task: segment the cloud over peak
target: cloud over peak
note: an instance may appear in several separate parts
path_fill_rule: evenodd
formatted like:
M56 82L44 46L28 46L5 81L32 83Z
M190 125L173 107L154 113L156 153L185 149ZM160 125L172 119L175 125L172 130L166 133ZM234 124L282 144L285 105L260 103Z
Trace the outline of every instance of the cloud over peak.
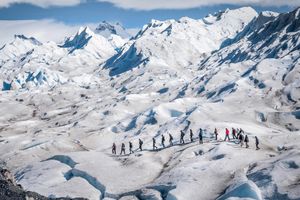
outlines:
M300 0L92 0L98 2L105 2L110 3L117 7L125 9L145 10L168 9L185 9L224 4L244 6L244 5L253 6L291 6L293 7L300 6ZM26 3L45 8L53 6L73 6L89 1L87 0L0 0L0 7L8 7L14 4L19 3Z
M65 37L70 35L74 33L78 30L79 26L70 26L60 22L55 21L50 19L44 20L0 20L0 49L4 44L12 41L15 34L20 35L24 35L30 37L34 37L38 40L43 42L50 41L60 42L64 40Z
M199 7L226 4L244 6L244 5L253 6L300 6L300 0L183 0L145 0L97 0L100 2L108 2L118 7L126 9L144 10L167 9L186 9Z
M81 3L87 1L85 0L0 0L0 7L8 7L12 5L12 4L21 3L26 3L34 5L45 8L47 7L54 6L73 6Z

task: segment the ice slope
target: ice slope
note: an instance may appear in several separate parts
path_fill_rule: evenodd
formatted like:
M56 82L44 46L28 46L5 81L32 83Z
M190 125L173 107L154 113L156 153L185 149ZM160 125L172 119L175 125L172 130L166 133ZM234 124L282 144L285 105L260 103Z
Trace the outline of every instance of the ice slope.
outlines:
M65 71L69 73L68 76L73 77L81 76L83 72L83 75L93 73L97 67L97 66L106 61L106 60L117 52L107 39L100 35L96 34L87 27L81 27L77 33L73 36L67 39L60 47L67 49L68 53L66 56L61 57L59 61L58 60L58 65Z
M66 40L62 45L58 45L53 42L41 43L33 38L27 38L24 36L16 36L13 42L4 46L0 51L3 56L1 58L1 72L0 79L3 84L2 89L4 90L25 88L26 89L35 88L36 86L49 88L69 82L77 82L78 84L85 85L87 74L93 72L97 67L101 63L116 53L114 48L107 39L94 33L87 27L82 27L76 34ZM81 73L83 69L85 69L85 73Z
M199 60L199 57L204 57L212 51L217 50L225 39L234 37L241 30L257 15L256 11L248 7L237 9L238 10L228 10L200 20L196 20L186 17L182 18L178 21L172 20L163 21L153 20L142 28L140 32L135 36L134 41L128 43L122 48L120 53L109 60L105 67L111 69L110 75L114 76L132 69L138 66L142 66L152 61L156 63L169 66L172 68L189 66Z
M94 33L87 27L81 27L77 33L73 36L67 39L66 40L60 47L67 48L69 52L69 54L74 55L80 55L84 49L84 53L88 53L92 55L101 59L106 58L113 55L115 53L109 42L104 37Z
M14 38L14 40L10 43L7 44L2 47L1 48L1 60L3 61L11 59L15 56L26 53L26 52L34 47L34 46L42 44L39 41L32 37L30 38L25 37L27 36L21 35L15 35Z
M280 58L292 52L297 50L299 43L298 36L299 38L299 8L289 13L285 13L281 14L276 17L272 16L267 18L264 14L261 14L251 22L247 28L246 28L233 39L234 43L226 48L226 44L229 41L225 41L224 49L215 54L214 57L220 56L221 60L218 62L225 62L228 60L231 62L239 62L252 59L257 61L266 58ZM256 53L260 51L260 54Z
M10 88L2 88L5 89L10 89L31 88L31 86L43 85L46 82L47 88L51 87L57 83L63 83L67 80L65 79L60 72L49 69L49 66L53 65L58 62L60 57L66 55L66 52L58 47L54 42L48 42L43 44L32 38L29 39L24 36L16 36L15 40L11 43L4 46L4 48L0 50L0 53L4 56L1 59L1 73L0 77L1 83L9 85ZM8 59L6 56L12 56L13 58Z
M115 50L119 52L121 47L124 46L125 43L128 42L128 39L124 39L118 35L111 35L108 39L108 40L110 43L115 49Z
M299 105L299 43L299 26L297 21L299 20L299 8L294 11L274 16L268 17L265 23L261 22L266 20L264 14L261 14L256 18L240 33L232 40L223 47L219 51L215 52L206 59L201 61L199 65L199 70L203 75L195 79L191 84L190 88L197 90L201 88L199 93L204 96L213 101L225 100L222 96L229 93L235 93L236 96L242 96L245 91L245 84L248 85L248 97L255 99L259 96L266 105L274 110L270 112L259 114L265 117L268 115L271 121L282 124L281 119L285 118L287 122L283 125L292 130L298 130L299 126L295 122L295 118Z
M0 140L1 164L6 165L15 172L17 181L26 189L35 191L47 196L56 196L85 197L91 199L157 199L180 200L193 199L197 200L224 199L299 199L300 134L299 129L299 51L295 50L295 43L288 43L286 52L266 59L267 49L257 47L269 39L270 34L260 34L267 31L290 41L297 40L298 31L298 11L278 15L265 13L258 15L249 8L228 10L201 20L195 20L184 18L177 22L173 20L162 22L155 21L145 26L137 36L122 47L122 51L109 59L104 65L101 60L90 59L86 64L78 64L71 58L68 65L59 61L50 68L61 71L69 80L64 84L59 84L52 88L40 87L26 91L22 90L2 91L0 97ZM189 41L198 37L192 31L204 28L193 25L202 23L206 27L212 27L218 23L214 28L221 31L218 45L202 55L197 47L191 48ZM223 141L226 127L242 128L250 139L250 148L241 147L237 140ZM135 154L111 156L111 144L116 142L118 155L121 144L125 143L127 153L129 140L133 142ZM251 57L239 60L230 59L229 55L239 47ZM174 136L174 147L161 148L161 135L165 136L167 146L169 132ZM204 144L198 144L197 137L199 128L204 129ZM73 51L85 54L90 54L89 40L84 47ZM186 131L185 145L179 145L180 130ZM144 141L144 152L137 151L139 137ZM144 42L152 39L168 49L162 50L149 42ZM152 137L157 139L158 151L152 151ZM258 136L261 150L255 150L254 136ZM189 128L194 131L194 142L189 142ZM69 56L69 52L75 45L69 47L59 48ZM214 138L214 127L220 132L218 142ZM172 24L169 37L167 32L160 33ZM293 23L295 32L285 32ZM282 20L285 24L272 31L269 27L278 27ZM221 27L223 18L227 23L225 27ZM185 51L195 51L196 55L191 55ZM256 44L251 38L253 33L256 38ZM255 52L248 51L246 47L255 49ZM276 43L270 43L268 47L275 47ZM173 45L167 45L166 41L172 41ZM232 27L239 27L234 32ZM74 37L68 41L76 41ZM249 31L250 23L253 30Z
M13 41L12 42L5 45L0 49L1 62L0 63L2 67L6 62L14 62L15 57L19 57L19 56L24 54L31 50L36 46L40 45L41 43L37 40L34 38L27 38L26 36L22 35L15 35L15 37Z

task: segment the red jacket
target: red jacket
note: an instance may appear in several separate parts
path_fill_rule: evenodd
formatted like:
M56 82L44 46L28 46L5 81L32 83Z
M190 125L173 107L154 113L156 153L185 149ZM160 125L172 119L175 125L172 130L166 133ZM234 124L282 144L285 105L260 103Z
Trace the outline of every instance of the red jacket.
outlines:
M226 127L226 135L229 135L229 131Z

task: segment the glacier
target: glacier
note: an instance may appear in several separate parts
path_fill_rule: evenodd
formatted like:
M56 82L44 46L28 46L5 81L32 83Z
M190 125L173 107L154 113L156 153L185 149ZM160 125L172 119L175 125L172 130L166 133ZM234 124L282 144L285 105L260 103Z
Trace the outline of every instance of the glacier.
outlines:
M300 7L288 13L277 13L266 11L258 13L251 7L244 7L232 10L227 9L200 19L183 18L162 21L152 20L141 28L133 37L119 24L101 22L95 30L83 27L60 43L42 42L35 38L19 35L0 49L0 111L0 165L11 169L17 181L25 190L37 192L49 198L70 197L81 197L93 200L104 199L135 199L176 200L197 199L201 200L222 199L300 199L300 125L299 120L300 98ZM237 140L224 141L225 128L242 128L250 139L249 148L241 147ZM203 131L204 144L199 144L197 137L200 127ZM185 145L179 144L181 129L186 132ZM119 155L121 143L126 144L126 155ZM114 142L117 146L117 155L111 155L111 147ZM260 139L260 150L255 149L255 135ZM174 137L174 146L168 146L169 133ZM138 150L138 139L144 140L143 151ZM189 129L194 131L194 142L189 142ZM158 150L152 150L152 138L156 138ZM133 154L128 153L128 142L133 142ZM167 140L165 149L161 144L162 134ZM214 128L219 131L219 139L215 141Z

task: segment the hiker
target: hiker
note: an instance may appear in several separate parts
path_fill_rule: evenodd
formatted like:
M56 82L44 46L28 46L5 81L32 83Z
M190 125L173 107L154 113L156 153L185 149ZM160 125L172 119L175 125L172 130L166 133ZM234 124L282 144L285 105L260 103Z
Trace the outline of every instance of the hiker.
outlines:
M142 148L143 142L140 138L139 141L139 148L141 152L142 150Z
M214 131L215 137L215 139L218 140L218 133L216 127Z
M244 133L244 131L241 127L240 130L240 134Z
M242 148L244 141L244 137L240 132L239 138L241 146Z
M116 154L116 145L117 144L113 143L112 148L112 154Z
M240 136L240 131L238 127L236 132L236 134L237 132L236 137L238 140Z
M237 139L236 135L236 131L233 127L232 130L232 135L233 139Z
M240 138L240 135L244 134L244 132L241 127L238 132L238 138ZM243 138L245 137L243 136L242 136Z
M246 145L246 149L247 148L250 146L248 144L249 140L248 135L245 135L245 137L244 141Z
M173 137L169 132L169 140L170 146L173 146Z
M225 130L225 138L224 140L225 142L227 137L230 142L229 134L229 131L227 127Z
M193 141L193 132L191 128L190 130L190 138L191 144Z
M256 150L257 150L261 149L258 147L259 143L259 141L256 135L255 138Z
M157 149L156 145L156 141L155 138L152 138L153 144L153 150Z
M120 155L122 155L123 152L125 156L125 144L123 143L122 142Z
M162 135L161 142L161 143L164 149L165 146L164 141L165 143L165 139L164 135Z
M133 145L131 141L129 143L129 150L130 154L133 153L134 153L132 149L133 147Z
M183 130L179 131L181 132L180 137L180 144L184 144L185 143L184 140L185 132L184 134Z
M200 128L199 133L199 144L203 144L203 133L202 128Z

